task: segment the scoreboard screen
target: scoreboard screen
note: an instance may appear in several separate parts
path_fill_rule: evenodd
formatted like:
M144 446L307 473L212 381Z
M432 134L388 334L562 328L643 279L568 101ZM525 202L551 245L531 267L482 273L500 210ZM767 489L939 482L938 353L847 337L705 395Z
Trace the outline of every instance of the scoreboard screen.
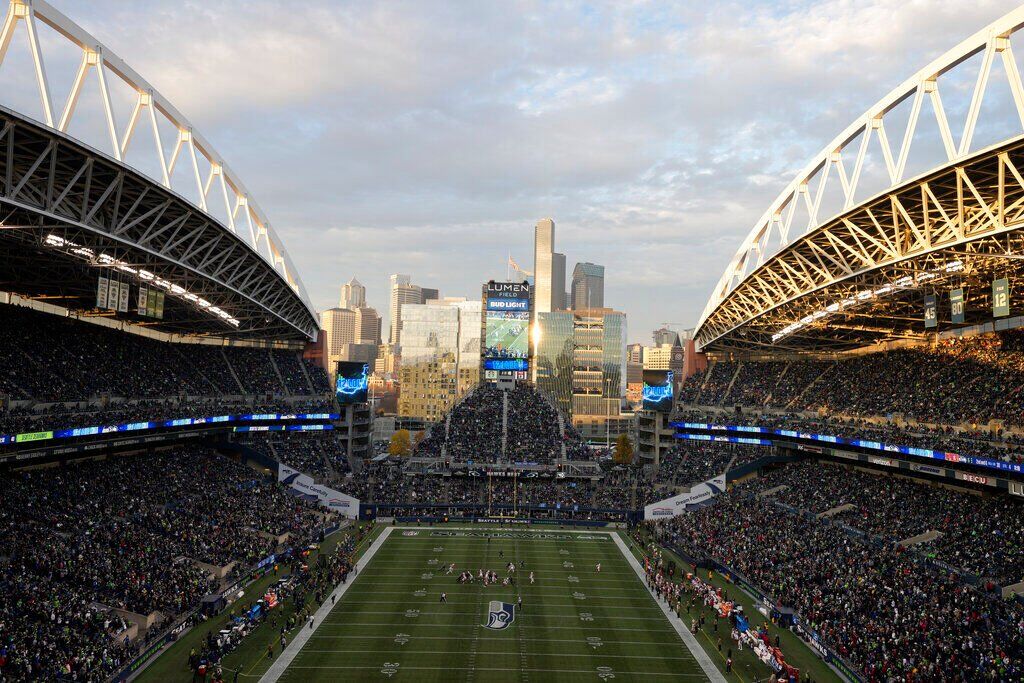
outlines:
M339 361L337 365L336 396L340 404L357 404L366 402L368 393L369 366L367 363Z
M642 405L644 410L651 410L659 412L671 412L674 395L674 389L673 385L674 373L668 370L643 370L643 382Z
M530 332L530 288L528 283L511 283L490 281L487 285L485 300L485 332L484 365L486 370L503 371L525 371L528 367Z

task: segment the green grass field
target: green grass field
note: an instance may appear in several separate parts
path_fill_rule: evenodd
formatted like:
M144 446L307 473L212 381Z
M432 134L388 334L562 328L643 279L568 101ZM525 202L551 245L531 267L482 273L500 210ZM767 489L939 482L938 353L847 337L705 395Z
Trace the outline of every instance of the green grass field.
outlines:
M329 680L512 681L535 683L546 681L661 680L704 681L707 677L607 533L422 527L408 530L394 529L353 584L294 657L280 678L285 683ZM456 578L460 569L492 569L504 578L507 561L525 564L515 574L517 586L458 584ZM524 600L512 623L503 630L487 629L489 601L497 600L514 603L519 595ZM449 563L456 563L456 574L444 574ZM438 602L442 591L448 593L447 605ZM536 584L528 584L529 571L535 572Z

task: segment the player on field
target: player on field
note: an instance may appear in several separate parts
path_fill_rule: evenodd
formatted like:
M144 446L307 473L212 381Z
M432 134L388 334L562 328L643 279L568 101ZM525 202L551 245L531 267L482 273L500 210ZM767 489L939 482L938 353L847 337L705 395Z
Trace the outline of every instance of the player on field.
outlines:
M447 597L445 592L441 592L439 602L442 603L446 604L447 602Z
M529 575L529 580L531 585L534 584L535 580L534 577L534 573L531 571Z
M601 572L601 563L597 563L596 566L596 572L599 573Z

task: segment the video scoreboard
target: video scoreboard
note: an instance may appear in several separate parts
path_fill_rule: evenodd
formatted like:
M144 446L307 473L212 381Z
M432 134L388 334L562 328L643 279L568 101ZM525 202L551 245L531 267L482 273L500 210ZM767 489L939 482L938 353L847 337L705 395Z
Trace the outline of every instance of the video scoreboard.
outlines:
M495 379L500 375L524 379L529 368L530 339L531 290L528 282L503 282L489 281L484 288L484 339L483 362L486 379Z

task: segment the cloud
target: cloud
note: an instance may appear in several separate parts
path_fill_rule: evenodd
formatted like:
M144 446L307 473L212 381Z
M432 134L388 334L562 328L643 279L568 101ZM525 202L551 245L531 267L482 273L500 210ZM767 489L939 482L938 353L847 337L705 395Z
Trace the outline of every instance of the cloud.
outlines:
M534 221L552 215L558 224L558 247L573 262L588 260L606 264L607 302L629 313L630 340L645 341L661 320L695 321L721 271L752 224L805 161L874 101L931 59L1016 5L1009 1L983 0L969 4L919 0L854 0L688 3L654 2L334 2L105 0L88 4L51 0L103 40L170 98L220 150L254 193L285 242L317 307L335 305L339 285L354 274L368 286L371 302L386 310L388 274L408 271L416 281L454 295L476 296L482 280L503 275L507 252L529 268Z

